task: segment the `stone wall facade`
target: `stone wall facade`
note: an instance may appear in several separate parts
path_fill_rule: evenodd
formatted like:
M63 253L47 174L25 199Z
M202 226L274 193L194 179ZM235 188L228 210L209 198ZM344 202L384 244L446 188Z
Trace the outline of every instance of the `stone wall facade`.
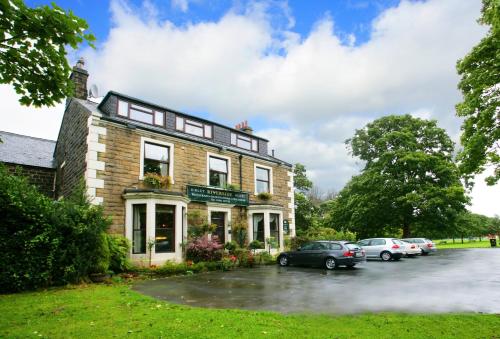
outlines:
M54 189L55 169L49 168L31 166L14 164L5 163L7 170L12 174L17 174L19 173L23 176L27 177L28 181L32 184L36 186L40 192L51 198L55 197L54 196ZM20 172L17 172L19 168Z
M122 196L125 188L139 188L144 187L140 178L141 137L151 141L165 142L173 145L173 184L169 190L185 194L187 184L207 185L207 169L208 153L230 158L231 166L231 172L230 183L240 186L240 154L228 151L221 151L217 148L156 133L139 129L131 129L126 126L100 119L99 126L106 130L106 134L99 137L99 143L105 145L105 152L98 153L98 160L104 163L105 170L97 172L96 178L103 180L103 187L96 190L96 196L101 197L106 213L110 215L113 221L111 232L124 235L125 229L125 204ZM255 191L255 182L254 178L255 164L272 168L273 196L269 204L282 206L283 218L288 220L292 228L294 220L292 182L290 167L243 155L241 159L241 190L250 192L250 203L263 203L256 198ZM242 221L246 222L246 211L240 207L231 207L231 222L234 224ZM192 202L188 205L188 210L199 209L204 214L208 212L207 204Z
M89 129L88 124L89 117L91 116L90 112L75 99L71 99L64 114L59 134L55 151L56 181L56 186L55 198L71 195L77 186L84 180L87 163L87 151L88 153L87 138Z

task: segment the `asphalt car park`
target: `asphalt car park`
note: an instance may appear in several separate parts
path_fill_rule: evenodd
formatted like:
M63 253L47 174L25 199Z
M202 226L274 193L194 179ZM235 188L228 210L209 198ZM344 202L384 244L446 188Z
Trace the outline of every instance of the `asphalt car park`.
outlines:
M439 250L430 256L409 258L393 261L372 260L352 268L339 268L332 270L318 268L267 266L250 269L239 269L228 272L214 272L146 281L136 284L133 289L148 295L175 303L214 308L230 308L279 311L284 313L295 312L308 312L334 314L387 311L428 313L435 312L473 312L500 313L500 249L467 249L465 250Z

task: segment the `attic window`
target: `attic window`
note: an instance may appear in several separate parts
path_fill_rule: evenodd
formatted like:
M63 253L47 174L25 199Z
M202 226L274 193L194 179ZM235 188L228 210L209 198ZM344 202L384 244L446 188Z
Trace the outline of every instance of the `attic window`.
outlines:
M133 104L129 102L122 100L118 100L117 114L120 116L125 117L129 119L153 125L161 126L165 126L165 114L163 111L159 111L140 105Z
M212 125L207 124L179 116L176 116L176 129L185 133L193 135L210 139L212 138Z
M251 150L257 152L258 150L258 143L256 139L238 134L236 133L231 133L231 144L240 148Z

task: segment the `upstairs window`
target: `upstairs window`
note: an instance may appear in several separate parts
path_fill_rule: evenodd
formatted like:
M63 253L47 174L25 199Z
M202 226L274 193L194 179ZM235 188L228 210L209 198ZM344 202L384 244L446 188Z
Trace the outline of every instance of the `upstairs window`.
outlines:
M211 156L209 158L209 186L224 187L228 184L228 160L219 158Z
M118 105L117 112L118 116L126 117L126 118L148 124L161 126L165 126L165 112L154 110L150 108L144 106L133 104L129 102L122 100L118 100Z
M156 173L165 176L169 176L169 147L161 145L153 144L145 141L144 146L144 160L143 173Z
M265 192L270 193L272 193L270 189L270 170L265 168L260 167L256 167L255 171L256 175L256 192L257 194Z
M256 139L232 132L231 135L231 144L240 148L241 148L257 152L258 150L258 142Z
M210 139L212 138L212 126L207 124L202 123L197 121L177 116L176 119L176 129L185 133L193 135Z

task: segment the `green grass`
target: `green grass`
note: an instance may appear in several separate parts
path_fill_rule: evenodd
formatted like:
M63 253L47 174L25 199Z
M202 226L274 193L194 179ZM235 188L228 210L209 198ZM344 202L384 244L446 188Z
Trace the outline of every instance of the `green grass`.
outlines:
M348 316L304 315L284 315L272 312L206 309L175 305L155 300L132 291L127 285L90 285L0 296L0 337L13 338L42 337L63 338L135 337L194 338L255 338L259 337L280 338L370 338L375 337L406 338L500 338L500 315L471 314L417 315L386 313Z
M436 243L438 249L450 249L473 248L491 248L489 240L477 241L471 241L464 239L464 243L462 245L461 240L462 239L455 239L455 243L454 244L452 239L444 239L448 243L444 244L440 244L441 240L437 240L433 241ZM499 246L498 243L497 241L497 246Z

